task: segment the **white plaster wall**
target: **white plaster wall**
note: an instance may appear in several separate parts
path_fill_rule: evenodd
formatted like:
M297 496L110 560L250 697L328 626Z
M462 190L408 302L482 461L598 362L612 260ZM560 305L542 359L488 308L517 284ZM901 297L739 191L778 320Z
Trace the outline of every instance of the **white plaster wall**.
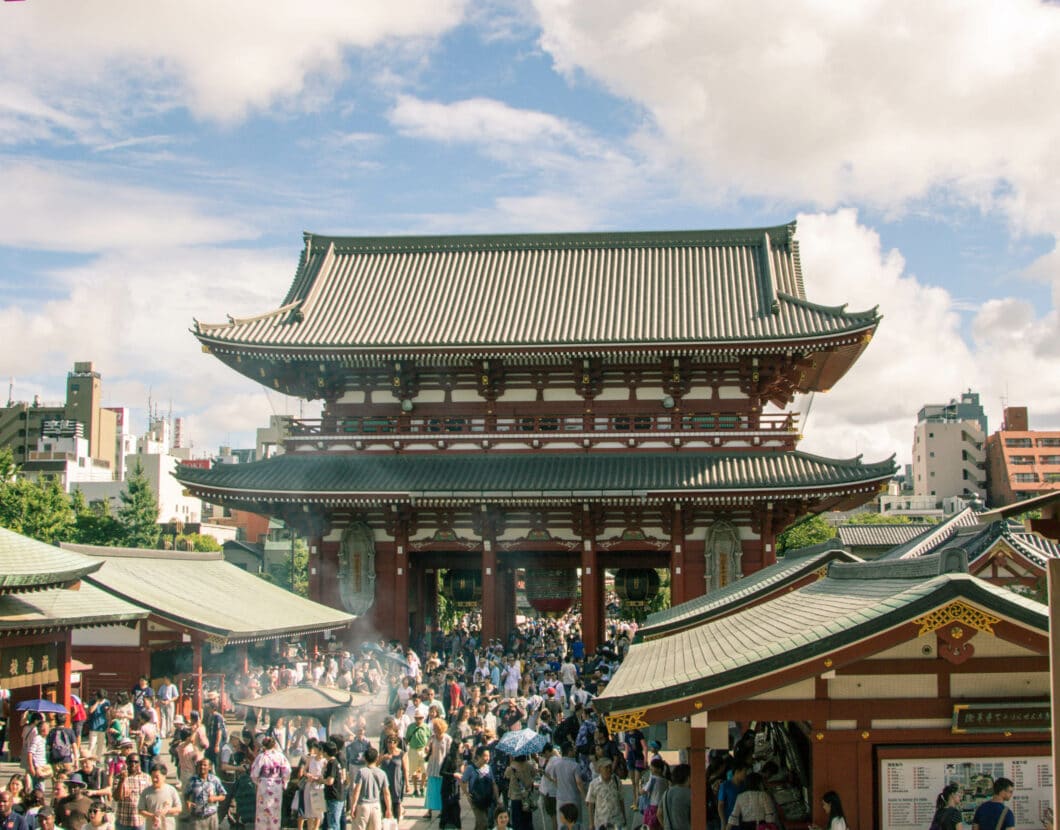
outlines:
M784 700L802 700L813 699L815 694L815 680L811 677L750 698L757 701Z
M836 677L828 680L829 697L833 699L910 698L933 698L938 696L937 676L932 675L849 675Z
M1048 671L1035 673L1005 674L957 674L950 676L951 696L955 698L988 697L1003 696L1021 697L1048 696L1050 687Z
M109 626L86 629L73 629L72 634L72 644L75 648L79 646L129 646L138 647L140 643L139 627L142 623L133 628L122 626Z

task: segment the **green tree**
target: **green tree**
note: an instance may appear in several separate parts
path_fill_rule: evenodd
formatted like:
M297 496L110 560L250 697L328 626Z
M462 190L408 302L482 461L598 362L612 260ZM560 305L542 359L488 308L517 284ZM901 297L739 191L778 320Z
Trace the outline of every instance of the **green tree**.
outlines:
M16 532L47 543L54 543L71 540L74 517L67 495L56 477L43 477L31 482L23 477L10 448L0 449L0 525Z
M261 574L262 577L303 597L308 597L309 554L308 547L304 539L296 537L294 541L293 567L293 582L292 578L292 557L289 553L278 563L271 568L271 574Z
M887 525L912 524L913 520L909 516L893 514L884 514L866 511L852 516L846 520L846 524L867 525Z
M79 490L75 490L72 496L72 506L75 516L75 523L72 534L72 540L82 544L106 546L114 546L122 544L124 537L124 528L111 512L108 499L104 499L93 505L88 504L83 493Z
M16 466L13 453L9 447L0 448L0 486L15 480L18 470L17 464Z
M48 477L32 481L17 477L0 485L0 525L27 536L50 544L71 540L74 523L74 514L67 495L56 477Z
M176 549L198 552L216 552L222 550L222 545L212 536L199 533L190 533L178 536L176 540Z
M778 554L782 554L788 551L819 544L836 536L836 529L822 515L813 515L793 525L778 536L777 541Z
M120 495L122 504L118 512L118 520L124 531L123 545L136 548L156 548L159 544L161 529L158 523L159 508L157 500L144 473L142 465L138 462L128 479L126 488Z

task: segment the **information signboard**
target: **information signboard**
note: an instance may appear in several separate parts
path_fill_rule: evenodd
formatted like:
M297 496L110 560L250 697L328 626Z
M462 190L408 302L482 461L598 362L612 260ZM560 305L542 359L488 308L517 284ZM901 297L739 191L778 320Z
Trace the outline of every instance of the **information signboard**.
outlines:
M1052 764L1049 756L1028 757L889 758L880 759L881 826L893 830L922 830L930 825L935 811L935 798L949 781L960 783L964 793L961 805L964 825L970 827L975 809L981 802L993 796L993 781L1000 777L1011 779L1015 786L1014 796L1008 803L1016 818L1016 830L1041 830L1045 807L1051 807L1052 787Z

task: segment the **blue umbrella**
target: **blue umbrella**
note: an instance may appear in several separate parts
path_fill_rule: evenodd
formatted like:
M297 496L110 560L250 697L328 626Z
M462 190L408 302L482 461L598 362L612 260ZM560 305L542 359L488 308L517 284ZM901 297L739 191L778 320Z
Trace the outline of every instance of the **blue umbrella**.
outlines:
M16 711L30 711L54 714L67 714L67 710L65 706L48 700L40 699L24 700L16 705Z
M505 733L497 742L496 749L504 752L512 757L534 754L542 751L547 741L544 736L531 729L526 728Z

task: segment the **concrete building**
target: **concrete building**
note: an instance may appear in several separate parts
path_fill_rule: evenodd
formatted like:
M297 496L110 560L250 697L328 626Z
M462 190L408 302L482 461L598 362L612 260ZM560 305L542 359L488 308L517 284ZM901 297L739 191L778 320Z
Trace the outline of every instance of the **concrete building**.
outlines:
M69 493L76 485L86 482L109 482L113 480L113 471L107 462L90 456L88 440L83 435L83 425L75 421L56 421L44 421L41 437L37 440L37 449L30 451L28 460L22 465L22 472L27 479L34 480L44 477L57 478L65 491Z
M56 421L74 421L81 424L83 437L88 441L89 457L105 463L112 472L118 469L118 416L115 411L102 407L102 379L91 362L76 362L67 377L66 400L61 404L44 404L38 396L32 403L8 401L7 406L0 410L0 447L11 447L16 464L23 465L28 461L31 453L37 451L38 440L42 437L44 423Z
M979 395L970 391L962 394L960 401L954 400L944 405L926 405L920 410L915 428L912 456L913 495L929 500L934 497L938 502L951 497L959 497L970 500L986 500L985 451L986 417L979 402Z
M987 438L986 447L989 501L990 507L1001 507L1060 488L1060 430L1040 431L1029 429L1028 408L1020 406L1004 408L1002 428Z

